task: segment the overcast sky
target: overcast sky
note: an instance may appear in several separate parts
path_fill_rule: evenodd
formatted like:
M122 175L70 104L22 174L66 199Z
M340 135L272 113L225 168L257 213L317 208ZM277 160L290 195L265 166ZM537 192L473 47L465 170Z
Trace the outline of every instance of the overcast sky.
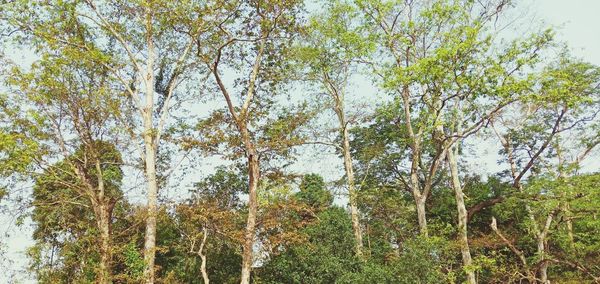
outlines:
M599 66L600 64L600 17L598 14L600 11L600 1L596 0L536 0L529 6L539 19L550 25L557 27L558 34L558 38L567 42L573 50L573 54Z
M600 10L600 0L528 0L518 5L517 11L524 11L532 25L539 26L540 22L547 26L554 27L557 31L557 36L559 40L567 42L572 50L572 54L589 62L600 65L600 18L598 14ZM0 242L8 245L6 254L0 254L0 283L34 283L33 280L27 280L27 274L22 271L27 262L23 253L26 248L32 244L30 238L31 230L13 231L6 242ZM492 167L496 162L494 154L490 152L480 161L487 166ZM0 234L4 233L9 226L10 220L0 215ZM10 282L9 277L16 274L20 282ZM599 170L597 165L591 165L595 171ZM1 269L2 266L10 263L9 267Z

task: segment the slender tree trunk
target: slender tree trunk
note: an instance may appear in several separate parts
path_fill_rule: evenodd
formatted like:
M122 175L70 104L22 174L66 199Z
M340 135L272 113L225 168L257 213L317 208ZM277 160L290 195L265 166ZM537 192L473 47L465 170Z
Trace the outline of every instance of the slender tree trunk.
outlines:
M426 216L426 202L427 196L423 195L420 189L420 184L418 179L418 175L417 168L418 170L417 159L413 152L413 162L412 162L410 179L412 192L415 203L416 208L419 231L422 236L428 237L427 221Z
M201 273L203 278L204 284L209 284L209 279L206 267L206 257L205 255L201 255Z
M416 204L418 222L419 226L419 230L421 234L422 235L426 237L428 236L427 222L426 217L426 196L422 196L419 192L414 192L419 190L413 190L413 193Z
M458 235L463 263L463 267L469 269L472 264L472 260L468 240L468 230L467 226L468 220L468 216L464 200L464 196L458 173L458 165L455 154L456 145L447 152L448 161L453 189L454 189L458 215ZM468 270L466 271L467 277L467 283L472 284L476 283L475 275L473 271Z
M253 249L255 232L257 211L258 207L257 200L257 189L260 176L258 156L252 146L248 150L249 154L248 155L249 192L248 211L246 230L244 238L242 261L241 284L249 284L253 260Z
M564 207L564 211L566 218L566 224L568 236L569 241L571 248L574 248L575 243L573 229L572 215L571 213L569 204L567 202Z
M111 267L112 258L111 235L111 219L114 203L109 202L105 195L106 193L100 161L96 155L95 163L98 185L96 189L87 181L88 188L93 192L90 195L96 220L97 226L100 232L100 257L99 270L97 278L97 282L100 284L107 284L111 283L112 274ZM81 177L86 177L83 173L78 171Z
M155 263L155 253L157 217L158 205L158 186L156 176L156 157L155 148L153 145L153 136L150 134L146 134L144 139L146 144L145 149L147 187L147 209L145 238L144 251L144 258L146 266L145 271L145 275L146 283L154 283L154 275L155 271L154 267Z
M154 283L154 271L156 247L156 233L158 204L158 187L156 173L156 153L154 145L153 136L150 134L146 134L144 139L146 144L145 149L147 188L147 209L145 238L144 251L144 258L146 266L144 274L146 282L149 284Z
M203 238L198 251L198 255L200 256L201 260L201 272L203 279L203 283L205 284L209 284L209 279L206 267L207 258L205 252L204 254L204 249L208 235L208 231L205 227L203 230Z
M423 194L424 190L422 192L420 189L420 184L418 176L418 163L419 155L418 144L413 147L418 150L416 152L413 148L411 171L410 178L412 194L414 199L416 208L419 230L420 234L426 237L428 236L427 222L426 215L426 204L427 196Z
M346 118L344 110L344 91L333 88L333 83L328 81L331 87L331 95L335 103L334 110L337 115L340 126L342 141L342 147L344 167L347 180L349 203L352 224L355 241L355 253L359 258L363 258L363 246L359 212L357 202L357 196L353 166L350 148L350 142Z
M402 91L403 109L405 120L405 125L407 130L410 143L411 155L410 183L411 189L415 203L420 234L427 237L428 235L425 203L427 198L426 194L422 194L418 174L421 151L420 138L420 129L416 134L413 128L411 118L411 106L409 86L404 84ZM408 60L407 65L408 67Z
M153 39L152 20L152 15L153 11L147 11L146 32L147 55L146 66L146 74L144 74L145 96L145 106L142 112L144 132L143 135L144 142L145 170L147 182L147 208L146 225L144 249L144 258L146 266L144 273L144 277L147 284L153 284L155 281L155 264L156 242L156 230L158 206L158 188L156 172L156 155L157 147L155 137L156 135L153 121L154 99L154 63L155 51Z
M111 265L112 261L111 234L111 211L109 207L105 204L100 204L96 211L96 215L98 227L100 231L100 257L99 270L97 280L99 284L107 284L111 283Z
M355 252L358 257L362 258L363 254L362 249L363 245L362 240L362 236L360 224L358 208L357 203L357 194L355 186L355 179L354 175L351 155L350 150L349 137L347 128L344 123L342 126L343 128L343 151L344 165L347 178L349 198L349 202L351 215L352 225L354 233L355 239Z

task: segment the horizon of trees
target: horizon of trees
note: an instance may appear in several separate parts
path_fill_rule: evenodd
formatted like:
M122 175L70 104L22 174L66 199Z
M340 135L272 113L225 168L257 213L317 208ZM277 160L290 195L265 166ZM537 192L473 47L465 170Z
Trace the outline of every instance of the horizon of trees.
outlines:
M34 245L27 250L28 270L39 283L580 283L600 283L600 168L582 171L582 163L595 158L600 139L600 67L574 57L546 26L515 38L502 38L506 28L518 22L510 12L516 3L509 0L339 0L306 2L299 0L196 1L130 0L113 1L75 0L52 1L17 0L0 4L1 49L20 49L31 54L32 63L1 54L0 133L0 206L21 224L29 217ZM482 159L473 154L481 142L496 144L503 170L490 175L477 168ZM182 198L168 198L167 191L182 191L181 180L193 180L190 192L178 192ZM340 179L326 183L320 168L339 170ZM299 171L294 164L309 154L317 158ZM131 191L143 192L144 204L132 201ZM326 158L326 153L334 153L339 159Z

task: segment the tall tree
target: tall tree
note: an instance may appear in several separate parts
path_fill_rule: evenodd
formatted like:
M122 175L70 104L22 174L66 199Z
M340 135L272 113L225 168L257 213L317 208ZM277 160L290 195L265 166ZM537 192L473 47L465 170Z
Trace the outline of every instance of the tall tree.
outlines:
M539 50L548 45L550 34L546 32L528 39L515 41L503 50L498 51L498 41L493 35L493 25L504 10L507 1L449 1L415 2L357 1L365 16L365 21L378 37L378 53L375 58L385 64L372 64L374 71L382 80L384 88L393 95L394 101L379 110L383 117L393 116L391 123L398 125L401 149L409 159L401 160L399 168L408 168L405 175L399 174L400 182L411 191L416 207L418 224L422 234L427 235L426 201L432 190L440 181L443 164L447 161L458 214L458 227L464 265L469 283L475 283L475 276L470 267L472 262L467 237L467 215L458 168L458 147L465 138L479 131L487 121L516 99L532 82L518 73L535 63Z
M83 147L65 160L49 167L38 177L34 188L32 205L33 209L32 218L36 227L33 235L38 244L32 248L34 252L38 248L42 249L39 253L44 253L43 247L48 244L52 254L56 254L46 268L41 261L33 266L40 282L62 281L51 275L65 273L63 277L84 280L87 276L77 271L92 272L91 280L101 283L111 283L113 278L113 262L114 248L113 221L116 217L114 213L115 206L120 205L123 199L122 193L119 188L123 174L120 169L120 156L113 146L104 142L96 142L96 148L103 152L100 158L92 158L89 152L83 152L90 147ZM75 165L88 179L83 181L73 170ZM78 246L83 247L76 260L71 257L76 252L71 249ZM54 269L63 266L60 272ZM95 261L95 255L100 256ZM101 173L97 174L99 168Z
M534 180L544 175L543 170L554 171L548 165L554 164L558 166L558 176L564 179L565 161L565 150L568 144L558 144L553 147L553 143L561 133L567 133L571 130L576 130L593 121L597 112L599 75L597 67L586 63L574 61L563 55L555 66L548 66L541 74L539 89L534 90L523 98L522 116L505 119L500 118L502 129L493 128L503 147L504 160L508 163L512 186L519 193L536 195L545 194L546 189L535 186L529 187L525 183L527 179ZM543 211L541 218L537 218L535 211L526 200L524 206L532 234L536 241L538 261L534 267L524 260L523 265L530 281L537 279L542 283L548 283L547 269L549 265L547 246L550 229L560 209L550 202L544 205L550 208ZM592 132L591 140L581 143L574 143L583 149L576 156L573 166L580 163L598 143ZM493 219L492 229L506 242ZM519 255L524 254L514 247L513 251ZM553 155L558 161L551 162Z
M409 169L406 180L406 185L412 193L417 210L417 218L421 233L427 236L426 201L434 184L439 170L446 156L447 146L433 145L443 132L442 117L448 113L446 102L455 96L443 87L449 77L460 74L444 74L456 63L464 59L483 55L488 50L473 50L477 46L479 37L477 28L469 30L470 25L484 26L491 21L504 5L506 1L488 1L476 4L472 1L385 1L355 1L362 12L365 23L376 37L378 52L372 64L374 72L382 80L384 88L395 98L395 103L401 110L401 120L403 135L406 139ZM475 55L462 52L467 51L480 52ZM468 40L463 44L462 39ZM463 70L464 74L470 70Z
M116 111L121 117L121 126L127 130L144 164L143 168L147 185L147 210L145 243L144 252L146 264L146 283L154 283L156 239L156 218L158 207L157 152L163 130L170 114L170 109L175 99L175 89L181 81L182 75L190 66L186 60L193 46L194 39L203 29L201 14L208 9L204 4L191 2L151 1L108 1L74 0L57 2L22 1L10 3L7 9L9 22L24 33L23 39L31 42L37 48L44 46L52 50L68 50L79 53L81 60L104 67L109 75L117 80L114 96L126 96L130 99ZM195 29L179 29L183 26L193 26L188 23L194 23ZM66 58L72 54L65 53Z
M321 15L314 15L307 27L307 35L301 39L302 43L298 50L298 60L307 68L301 79L314 82L326 93L326 98L317 98L334 112L338 123L336 130L339 136L339 143L334 144L337 150L341 151L348 193L348 200L355 240L355 254L361 258L363 254L363 242L357 200L357 189L350 145L350 131L353 121L347 106L350 83L355 76L359 60L368 54L370 47L369 41L362 38L361 30L354 26L358 23L353 20L358 14L354 6L343 2L335 1L326 6L327 12Z
M112 213L116 203L122 199L119 187L122 176L120 166L122 162L120 154L113 144L118 141L119 131L115 129L118 121L113 109L121 103L117 97L111 97L111 86L113 82L109 77L106 68L80 61L80 56L86 56L74 50L67 49L59 51L44 50L43 58L35 63L29 71L22 71L15 67L8 80L14 91L14 98L19 97L23 112L13 113L15 124L21 126L25 135L34 138L43 144L40 155L36 158L37 170L30 172L31 176L36 177L37 185L34 195L52 195L54 191L66 191L65 195L57 194L57 199L47 201L51 204L33 204L37 209L45 206L54 207L58 204L78 205L78 198L85 201L75 210L85 210L81 207L91 207L92 219L99 233L98 252L100 259L96 278L99 283L110 283L112 254L111 239ZM53 166L51 161L60 159L59 164ZM34 216L42 218L47 217L42 213Z
M447 105L447 108L439 106L439 132L433 135L434 144L445 151L451 187L454 191L458 222L458 235L464 267L469 284L476 282L468 238L468 213L464 199L463 186L459 172L460 148L469 137L478 133L492 119L528 92L535 83L527 69L537 66L539 53L548 47L551 40L551 33L547 31L524 39L515 40L504 49L495 52L493 37L487 33L491 19L465 16L465 20L457 22L454 30L450 33L452 38L461 38L460 43L450 44L440 50L433 61L436 66L434 70L430 70L425 77L432 76L428 81L435 82L427 88L439 89L439 97L443 98L442 105Z
M227 107L227 116L219 111L214 113L225 120L233 128L238 137L230 143L237 153L241 150L246 161L248 176L248 213L243 245L241 283L246 284L250 282L250 275L253 262L253 251L256 232L256 223L258 206L257 193L261 178L261 155L268 155L268 152L276 152L286 148L282 138L295 129L294 123L289 129L284 129L281 121L292 122L289 117L282 117L282 120L270 119L272 128L260 135L254 134L262 129L255 129L256 122L268 120L269 105L275 101L269 98L277 92L277 83L281 81L280 73L285 67L284 57L286 45L295 33L296 19L302 1L235 1L222 7L222 21L218 23L218 29L209 38L210 46L204 46L198 40L198 60L207 66ZM227 75L236 81L233 87L226 84ZM239 92L240 103L236 105L237 97L234 92ZM246 74L236 78L235 73Z

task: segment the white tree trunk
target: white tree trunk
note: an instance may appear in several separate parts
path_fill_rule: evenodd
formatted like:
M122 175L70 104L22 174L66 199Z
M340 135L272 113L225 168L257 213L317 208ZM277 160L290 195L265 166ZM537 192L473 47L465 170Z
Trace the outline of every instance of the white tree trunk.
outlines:
M426 212L426 197L419 194L416 194L413 192L414 197L416 205L419 230L422 235L427 237L428 235L427 225Z
M101 203L96 210L96 214L98 228L100 231L100 258L99 269L97 277L97 282L100 284L107 284L111 283L111 266L112 260L111 235L111 222L110 218L111 214L110 210L107 204ZM104 200L99 201L104 203Z
M257 155L253 149L248 151L250 152L248 159L249 175L249 190L248 213L246 229L244 237L242 260L241 284L249 284L253 260L253 250L256 222L257 211L258 207L257 200L257 189L260 176L259 167L259 161Z
M537 252L541 257L540 261L542 262L539 271L539 275L540 283L549 284L550 282L548 279L547 270L550 262L545 261L547 257L546 256L546 241L549 230L553 220L554 214L554 210L548 214L544 227L538 234L537 245L538 250Z
M351 155L350 150L349 137L347 129L344 125L343 128L343 150L344 166L347 178L349 198L349 204L351 216L352 225L354 233L355 239L355 252L358 257L362 258L363 254L362 250L363 246L362 239L362 234L361 230L359 212L357 204L357 194L355 186L355 179L354 175Z
M150 136L144 139L146 144L145 149L147 188L147 210L145 235L144 252L144 258L146 266L145 273L145 279L148 284L154 283L154 270L156 247L156 233L158 204L158 187L156 173L156 154L152 134L145 134L145 136Z
M157 147L155 137L156 135L153 121L154 101L154 46L152 36L151 22L147 28L147 33L148 57L146 63L146 72L144 80L145 88L145 106L142 111L144 134L143 132L144 146L145 171L147 182L147 208L146 225L144 249L144 258L146 266L144 273L146 283L151 284L155 283L155 274L156 233L158 204L158 188L156 168L156 155Z
M205 252L204 254L204 249L208 235L208 231L205 227L203 230L203 238L200 247L198 251L198 255L200 256L201 260L201 272L203 279L204 284L209 284L209 279L206 267L207 259Z
M472 260L468 240L468 229L467 224L468 220L467 215L467 211L464 200L464 195L458 173L458 163L455 155L456 145L447 152L449 169L450 169L452 189L454 189L458 215L458 236L462 257L464 267L470 267L472 264ZM476 283L475 275L473 271L466 271L467 277L467 283L472 284Z

